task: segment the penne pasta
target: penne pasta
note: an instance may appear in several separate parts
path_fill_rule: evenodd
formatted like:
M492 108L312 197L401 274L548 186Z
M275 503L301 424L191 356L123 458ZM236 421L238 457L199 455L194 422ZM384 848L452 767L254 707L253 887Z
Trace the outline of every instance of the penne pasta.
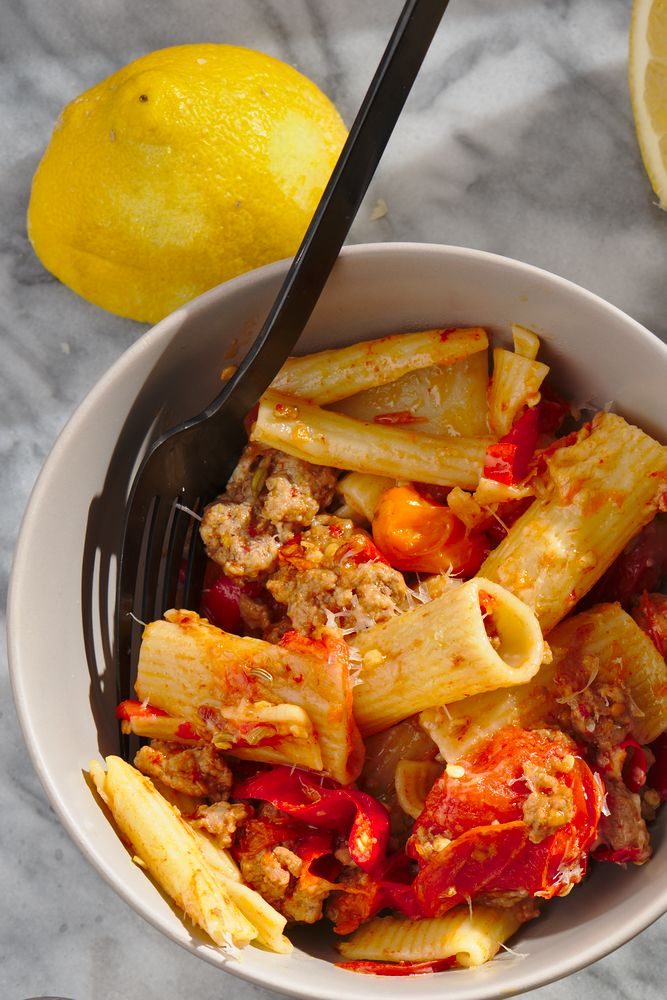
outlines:
M504 586L534 610L545 634L558 623L590 589L634 535L653 517L663 501L667 471L667 449L619 416L605 412L597 414L590 426L580 432L575 443L555 450L547 460L549 477L545 495L537 498L511 528L505 538L483 563L479 574Z
M482 691L523 683L537 672L543 657L543 640L537 621L528 608L506 591L481 578L474 578L430 602L357 634L353 644L361 658L360 683L354 687L354 713L363 735L379 731L428 707L458 700Z
M461 967L473 967L482 965L494 956L505 941L512 936L524 921L516 907L496 908L485 906L457 907L442 917L411 920L392 917L377 917L365 924L347 941L341 943L338 948L346 960L363 960L417 962L454 958Z
M343 348L288 359L272 384L273 390L321 405L332 403L373 387L394 381L409 372L435 365L450 365L477 352L485 350L488 344L487 334L481 327L464 329L441 329L393 335L375 340L362 342Z
M111 756L106 759L107 768L105 777L98 763L91 770L96 786L103 789L103 796L117 825L148 872L173 900L219 946L244 946L258 936L258 930L243 914L233 901L225 885L218 879L202 853L194 833L175 808L162 797L149 779L118 757Z
M539 338L535 332L519 324L512 323L511 326L512 339L515 353L529 360L534 360L537 356L540 344Z
M448 438L422 434L400 426L388 426L360 421L269 390L261 399L258 414L250 439L312 463L392 478L474 489L480 477L489 439L464 437Z

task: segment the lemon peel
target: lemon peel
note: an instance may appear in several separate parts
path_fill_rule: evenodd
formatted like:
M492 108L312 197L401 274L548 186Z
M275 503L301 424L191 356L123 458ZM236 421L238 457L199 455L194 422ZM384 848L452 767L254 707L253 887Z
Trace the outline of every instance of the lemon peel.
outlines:
M307 78L285 63L259 52L231 45L199 44L170 47L143 56L74 99L62 112L34 177L28 213L28 232L37 255L48 270L83 297L115 314L152 323L214 285L269 262L292 256L298 247L347 135L344 124L331 101Z

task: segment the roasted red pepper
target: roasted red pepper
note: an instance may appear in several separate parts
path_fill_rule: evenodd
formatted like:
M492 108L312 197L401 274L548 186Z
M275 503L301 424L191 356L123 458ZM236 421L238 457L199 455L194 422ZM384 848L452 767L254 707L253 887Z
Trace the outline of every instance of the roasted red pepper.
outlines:
M368 960L364 960L336 963L337 967L358 973L386 976L403 976L425 974L444 971L455 967L457 963L455 955L450 958L420 962L395 962L391 963Z
M116 712L116 718L127 721L133 718L169 717L169 713L152 705L141 702L137 700L124 700L117 705Z
M588 852L595 839L604 794L587 765L566 742L541 732L505 727L457 762L462 770L459 778L444 774L432 787L407 849L421 863L415 886L416 894L425 916L440 916L454 906L482 892L523 890L546 899L563 892L584 876ZM557 775L559 784L572 796L572 818L538 840L524 817L524 805L531 791L528 773ZM430 853L423 850L439 832L443 843Z
M506 485L513 485L524 479L528 472L530 462L535 452L540 428L540 419L537 407L527 409L515 422L511 430L498 441L487 448L483 473L485 477Z
M385 858L389 834L389 816L386 809L369 794L340 786L328 779L296 769L281 766L259 773L254 777L235 785L232 794L237 799L258 799L271 802L276 808L303 823L316 827L335 831L348 836L348 847L351 857L362 870L371 873L377 870Z

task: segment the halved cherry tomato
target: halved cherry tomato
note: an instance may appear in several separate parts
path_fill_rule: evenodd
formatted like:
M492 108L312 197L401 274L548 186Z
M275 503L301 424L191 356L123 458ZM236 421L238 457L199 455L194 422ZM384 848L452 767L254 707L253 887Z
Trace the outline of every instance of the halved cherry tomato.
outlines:
M400 570L436 573L449 571L469 577L477 572L489 549L486 537L480 533L466 533L465 525L449 508L433 502L423 496L412 486L398 486L390 489L382 495L375 512L372 527L374 542L393 567Z
M419 859L421 868L415 884L416 895L425 915L438 917L455 905L482 892L523 890L546 899L565 891L585 874L588 853L596 837L604 790L569 741L541 732L506 727L487 739L481 746L457 762L463 770L459 778L444 774L432 788L408 845L408 853ZM556 777L564 792L571 795L572 817L542 836L525 821L523 806L531 791L523 770L528 762ZM431 842L438 833L450 841L431 854L423 855L423 842Z

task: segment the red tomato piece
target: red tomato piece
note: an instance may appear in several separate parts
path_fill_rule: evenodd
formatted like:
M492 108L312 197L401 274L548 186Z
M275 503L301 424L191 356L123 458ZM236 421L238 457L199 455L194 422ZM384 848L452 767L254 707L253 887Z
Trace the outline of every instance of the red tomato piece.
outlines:
M485 477L507 485L512 485L524 479L528 472L530 462L534 455L540 430L538 408L527 408L515 422L510 431L496 443L489 446L486 455L483 473Z
M457 963L455 955L450 958L423 962L398 962L386 963L369 960L364 960L336 963L337 967L359 973L386 976L402 976L426 974L444 971L455 967Z
M414 888L425 915L439 916L461 901L483 892L522 890L546 898L561 893L585 874L588 851L596 838L604 791L567 737L506 726L456 763L463 769L459 778L445 774L434 784L408 843L408 853L420 861L420 870ZM534 790L531 775L545 775L539 788L547 816L550 794L560 794L572 804L569 819L549 826L546 820L530 820L523 807ZM439 834L445 844L432 852L425 850Z

